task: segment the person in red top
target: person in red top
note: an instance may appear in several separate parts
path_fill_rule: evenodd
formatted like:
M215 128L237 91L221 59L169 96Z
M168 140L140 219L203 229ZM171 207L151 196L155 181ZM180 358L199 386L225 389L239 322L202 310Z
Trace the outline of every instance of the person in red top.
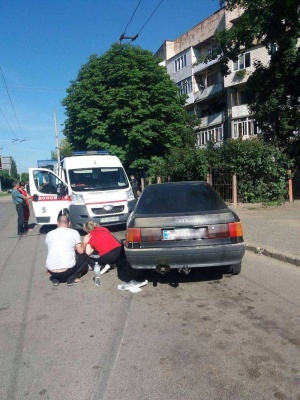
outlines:
M29 201L27 200L31 198L31 197L27 192L25 189L25 184L24 182L20 182L19 192L23 195L25 199L23 205L24 221L23 225L24 229L24 233L27 233L28 231L28 223L30 215Z
M94 221L89 221L83 225L83 230L90 234L90 239L86 247L86 252L89 256L88 263L91 268L94 269L95 262L99 263L101 269L100 273L102 274L108 270L112 265L117 263L121 255L122 244L115 238L107 228L100 226Z

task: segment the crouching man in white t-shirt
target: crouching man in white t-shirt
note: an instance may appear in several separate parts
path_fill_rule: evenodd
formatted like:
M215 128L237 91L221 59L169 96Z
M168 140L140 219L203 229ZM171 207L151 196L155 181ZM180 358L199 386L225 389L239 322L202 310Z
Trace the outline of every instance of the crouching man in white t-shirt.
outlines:
M45 242L48 247L48 252L46 262L46 269L50 272L53 285L56 286L61 282L67 282L68 285L71 286L80 282L80 275L88 270L88 263L87 265L88 256L85 252L86 245L90 239L89 235L84 236L82 243L78 232L70 227L70 221L68 215L60 215L57 220L57 228L54 230L47 233Z

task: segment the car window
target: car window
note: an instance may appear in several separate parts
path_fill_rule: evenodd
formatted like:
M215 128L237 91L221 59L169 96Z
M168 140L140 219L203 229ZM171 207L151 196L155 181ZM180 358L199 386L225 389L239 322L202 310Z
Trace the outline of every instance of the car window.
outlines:
M227 206L214 189L209 185L205 183L168 183L164 184L152 185L147 187L140 198L136 208L136 214L158 214L162 213L166 214L181 213L189 213L202 212L225 209Z

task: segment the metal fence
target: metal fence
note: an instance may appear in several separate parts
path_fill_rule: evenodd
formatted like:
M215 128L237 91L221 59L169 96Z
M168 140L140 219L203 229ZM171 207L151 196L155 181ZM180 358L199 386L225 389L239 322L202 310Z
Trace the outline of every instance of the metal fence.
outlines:
M233 180L232 173L230 173L228 169L223 168L211 167L210 169L210 173L208 179L208 181L212 186L218 193L224 201L232 203L234 203L235 198L234 200Z

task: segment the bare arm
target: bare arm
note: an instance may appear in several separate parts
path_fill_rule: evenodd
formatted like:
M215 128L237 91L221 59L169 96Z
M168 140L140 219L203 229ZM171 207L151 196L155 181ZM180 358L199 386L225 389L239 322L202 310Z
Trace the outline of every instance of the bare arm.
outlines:
M79 254L83 254L85 252L86 246L88 242L90 239L90 234L86 234L88 235L85 235L81 243L78 243L75 248L76 248L76 250Z

